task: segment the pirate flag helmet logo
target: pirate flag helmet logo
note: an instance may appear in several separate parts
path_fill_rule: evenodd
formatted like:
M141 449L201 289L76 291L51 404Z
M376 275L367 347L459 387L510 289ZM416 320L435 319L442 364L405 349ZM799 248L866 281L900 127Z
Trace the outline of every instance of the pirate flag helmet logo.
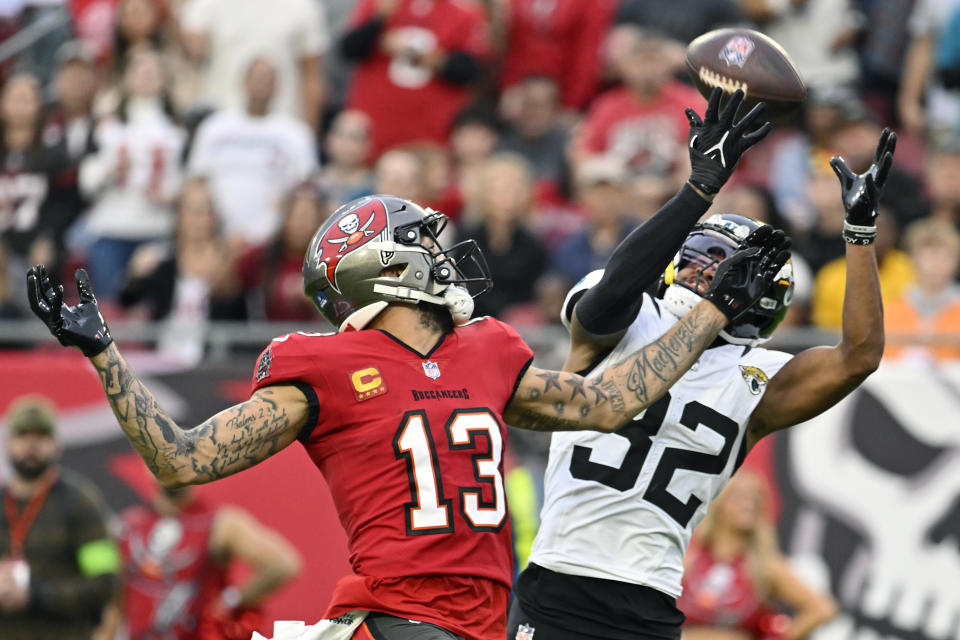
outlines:
M447 306L446 290L455 284L475 296L487 290L492 284L487 266L475 242L470 239L446 248L442 247L438 238L448 220L443 214L394 196L377 195L358 199L340 207L316 232L306 252L303 271L305 293L329 321L341 330L362 328L391 302L415 303L424 302Z

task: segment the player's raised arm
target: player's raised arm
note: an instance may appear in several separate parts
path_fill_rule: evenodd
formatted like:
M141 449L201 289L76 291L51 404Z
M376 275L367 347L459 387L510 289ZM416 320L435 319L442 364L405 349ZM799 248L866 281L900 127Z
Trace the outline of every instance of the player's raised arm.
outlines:
M28 271L28 291L31 307L62 345L78 347L98 370L101 383L120 426L152 472L165 487L209 482L241 471L265 459L287 446L294 440L307 419L308 405L306 397L295 386L277 386L259 390L247 401L226 409L193 428L184 429L173 421L119 353L100 312L85 270L77 270L76 282L81 302L72 307L63 303L63 287L52 283L44 267L40 264Z
M692 109L685 110L690 126L688 149L691 163L691 175L684 187L647 221L634 230L619 244L605 267L602 278L577 301L571 319L571 352L564 369L578 371L590 364L601 350L617 343L636 316L642 302L642 293L655 283L681 246L691 228L708 209L715 195L730 177L742 155L769 132L771 125L760 120L766 106L761 102L740 119L735 121L744 93L738 89L720 109L722 90L715 87L702 118Z
M624 358L620 363L607 369L597 378L586 378L575 374L529 368L521 379L518 388L504 414L504 419L514 426L536 430L573 430L590 429L613 431L658 400L689 368L729 322L751 307L768 288L789 256L790 240L781 232L764 225L750 235L739 250L720 264L704 299L660 338Z
M846 213L843 234L846 243L846 280L844 297L841 342L834 347L817 347L805 350L793 358L772 378L760 403L752 414L748 432L748 447L765 435L809 419L835 404L863 382L879 366L884 346L883 313L875 249L877 206L891 165L897 137L890 129L884 129L871 167L861 175L854 174L839 156L830 161L841 182L843 202Z

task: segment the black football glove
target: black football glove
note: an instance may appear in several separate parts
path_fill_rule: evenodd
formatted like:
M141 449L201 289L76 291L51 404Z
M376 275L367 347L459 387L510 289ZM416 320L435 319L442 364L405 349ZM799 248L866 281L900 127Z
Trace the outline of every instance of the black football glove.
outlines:
M792 241L784 232L765 225L752 232L743 243L743 247L719 264L708 291L704 297L709 300L732 321L758 301L768 290L782 267L790 256L789 249Z
M28 296L32 310L47 326L51 333L62 345L78 347L86 357L95 356L107 348L113 341L99 308L91 287L87 273L84 269L78 269L75 274L75 279L80 301L77 305L72 307L63 303L63 285L54 285L43 265L38 265L28 270L27 274Z
M891 168L898 135L886 127L881 135L872 165L864 174L855 174L840 156L834 156L829 163L841 182L843 204L846 212L843 233L843 238L847 243L862 245L872 244L877 234L876 220L878 213L877 209L883 188Z
M762 101L734 125L733 121L744 97L743 90L737 90L729 99L723 109L719 111L720 101L723 91L717 86L711 94L703 119L690 107L685 112L690 124L689 141L689 152L691 163L690 182L706 194L715 194L726 183L744 152L765 137L771 129L771 124L767 121L750 133L746 133L767 108Z

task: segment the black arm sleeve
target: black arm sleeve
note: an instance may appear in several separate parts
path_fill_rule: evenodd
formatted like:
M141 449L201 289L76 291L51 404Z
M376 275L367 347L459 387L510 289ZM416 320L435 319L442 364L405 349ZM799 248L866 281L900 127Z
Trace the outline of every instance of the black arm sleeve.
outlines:
M453 50L447 53L447 57L442 67L439 71L439 76L445 81L454 85L461 86L469 84L473 82L480 76L482 68L480 62L475 56L460 50Z
M375 17L346 32L341 41L341 52L345 59L352 61L360 61L366 59L373 53L378 39L385 24L385 20L381 17Z
M680 192L664 205L654 216L630 233L617 247L608 262L601 280L584 294L574 309L580 325L590 333L597 336L607 336L626 330L636 316L642 303L642 293L656 282L678 250L692 227L711 205L688 185L684 185Z

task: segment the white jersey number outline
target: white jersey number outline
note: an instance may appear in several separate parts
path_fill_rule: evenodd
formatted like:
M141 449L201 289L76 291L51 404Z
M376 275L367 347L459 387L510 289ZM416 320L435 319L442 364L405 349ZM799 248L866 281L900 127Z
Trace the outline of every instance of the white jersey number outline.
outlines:
M453 500L445 498L436 447L430 429L426 414L422 409L405 413L393 441L394 452L398 460L405 460L412 500L404 505L407 536L452 532L454 528L451 516ZM453 411L445 427L450 450L477 449L477 435L486 435L490 445L489 450L476 453L473 457L474 477L491 488L492 501L483 501L481 487L459 487L460 512L470 529L478 531L498 531L506 521L506 504L504 486L501 470L503 440L499 421L489 409L460 409Z

